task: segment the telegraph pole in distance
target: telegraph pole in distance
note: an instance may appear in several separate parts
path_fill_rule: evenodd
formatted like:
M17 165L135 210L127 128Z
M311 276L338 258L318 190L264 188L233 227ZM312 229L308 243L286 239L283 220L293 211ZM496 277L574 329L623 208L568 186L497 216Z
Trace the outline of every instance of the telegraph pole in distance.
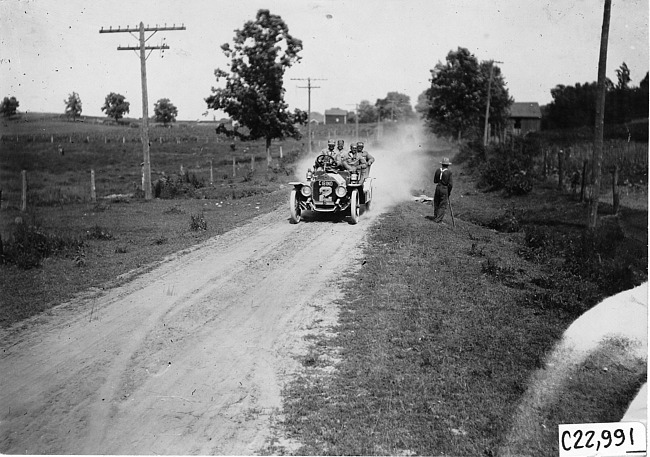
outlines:
M141 21L138 28L131 28L128 26L122 30L122 27L105 29L102 27L99 33L122 33L126 32L130 33L135 37L132 32L139 32L139 46L118 46L117 50L128 50L139 51L141 68L142 104L142 116L141 139L143 147L144 164L143 189L146 200L152 200L151 177L148 113L148 101L146 71L146 60L153 50L159 49L164 50L170 48L165 44L158 46L146 46L145 44L157 31L163 31L186 30L185 25L168 27L166 25L163 27L145 27ZM145 32L154 32L149 35L145 40ZM149 54L145 53L149 50Z
M493 75L494 63L504 64L500 61L496 61L492 60L490 66L490 73L488 85L488 89L486 109L485 119L484 136L484 146L487 146L488 141L489 119L489 113L491 93L491 87Z
M312 80L327 80L325 79L320 79L314 78L315 79L309 78L290 78L293 80L303 80L301 81L307 80L307 86L298 86L298 88L308 88L308 133L309 153L312 154L312 148L311 125L311 89L316 89L321 87L319 86L312 86L311 83Z
M354 104L348 104L348 106L355 106L355 129L356 141L359 141L359 117L358 119L359 113L358 111L359 105L358 103Z

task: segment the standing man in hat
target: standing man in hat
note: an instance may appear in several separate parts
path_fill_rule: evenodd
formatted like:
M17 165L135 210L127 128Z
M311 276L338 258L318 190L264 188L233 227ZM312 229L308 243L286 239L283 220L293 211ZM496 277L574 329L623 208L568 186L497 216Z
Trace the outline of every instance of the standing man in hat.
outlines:
M434 181L437 185L435 190L434 199L434 222L438 223L442 222L448 205L448 200L452 190L453 184L452 173L449 167L451 164L448 158L444 157L440 163L442 168L436 170L434 177Z

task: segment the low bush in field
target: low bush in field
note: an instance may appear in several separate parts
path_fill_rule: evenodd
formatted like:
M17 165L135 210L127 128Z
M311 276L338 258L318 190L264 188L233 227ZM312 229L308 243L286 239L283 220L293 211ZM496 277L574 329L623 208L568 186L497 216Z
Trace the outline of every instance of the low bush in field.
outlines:
M153 195L155 198L170 199L181 197L195 197L195 190L206 186L203 179L199 179L194 173L185 173L180 175L164 176L153 183Z
M508 194L515 195L523 195L531 192L535 173L535 157L539 155L540 150L537 142L532 139L522 138L517 138L510 142L489 146L485 153L487 157L485 162L478 166L480 177L479 184L491 190L498 190L505 189Z
M113 239L113 236L108 230L96 225L86 232L87 238L93 240L109 240Z
M82 240L75 238L56 235L45 232L42 228L22 222L15 226L11 239L2 245L0 245L0 259L3 264L12 264L22 269L29 269L37 267L41 265L44 259L55 255L59 255L83 250L84 244Z
M192 231L207 230L207 222L205 219L203 211L199 214L192 214L191 217L190 224L190 228Z

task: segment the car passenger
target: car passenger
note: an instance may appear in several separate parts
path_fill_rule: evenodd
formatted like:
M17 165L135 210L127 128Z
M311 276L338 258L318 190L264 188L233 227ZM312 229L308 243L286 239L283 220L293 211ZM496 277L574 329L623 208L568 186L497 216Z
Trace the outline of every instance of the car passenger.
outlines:
M368 176L369 176L370 170L371 165L374 163L375 159L368 151L364 150L364 142L357 142L357 154L360 160L361 178L362 180Z
M341 156L344 152L344 140L339 139L338 141L337 139L337 149L336 154L337 158Z
M351 172L356 171L360 168L360 160L357 154L357 149L355 145L351 145L350 150L347 154L343 154L340 158L340 166L343 170Z

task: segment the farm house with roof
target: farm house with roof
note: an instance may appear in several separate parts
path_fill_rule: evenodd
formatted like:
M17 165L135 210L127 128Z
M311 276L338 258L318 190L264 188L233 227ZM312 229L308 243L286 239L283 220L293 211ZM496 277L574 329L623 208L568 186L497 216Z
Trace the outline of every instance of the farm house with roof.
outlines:
M345 124L347 123L347 111L343 110L339 108L333 108L331 109L325 110L325 124L328 125L332 124L336 125Z
M542 115L540 107L537 102L514 102L510 108L509 125L508 130L515 135L525 135L530 132L537 132L541 130L541 123Z

